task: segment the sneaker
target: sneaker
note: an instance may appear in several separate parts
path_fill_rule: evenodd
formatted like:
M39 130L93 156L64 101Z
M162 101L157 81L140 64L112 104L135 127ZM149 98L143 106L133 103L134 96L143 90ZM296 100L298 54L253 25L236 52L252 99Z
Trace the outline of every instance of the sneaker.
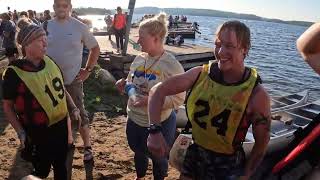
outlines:
M91 146L87 146L89 147L85 147L84 150L84 156L83 160L84 162L88 162L93 160L93 154Z

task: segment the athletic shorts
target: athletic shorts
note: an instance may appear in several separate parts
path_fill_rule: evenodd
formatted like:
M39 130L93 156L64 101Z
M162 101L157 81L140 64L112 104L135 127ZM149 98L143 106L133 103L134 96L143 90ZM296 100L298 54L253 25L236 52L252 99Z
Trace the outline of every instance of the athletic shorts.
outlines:
M82 119L81 124L82 127L86 125L89 125L89 119L87 111L85 110L84 101L83 84L82 82L78 82L74 80L70 85L65 85L66 89L72 98L75 104L80 111L81 119ZM72 125L77 124L74 119L70 119L72 120ZM73 109L68 109L69 111L69 113L71 113ZM71 126L74 127L79 127L77 126Z
M244 174L245 160L245 155L243 150L239 151L233 155L229 155L218 153L212 152L214 151L207 150L196 144L193 144L188 147L181 173L184 176L191 178L195 180L233 180L237 179Z

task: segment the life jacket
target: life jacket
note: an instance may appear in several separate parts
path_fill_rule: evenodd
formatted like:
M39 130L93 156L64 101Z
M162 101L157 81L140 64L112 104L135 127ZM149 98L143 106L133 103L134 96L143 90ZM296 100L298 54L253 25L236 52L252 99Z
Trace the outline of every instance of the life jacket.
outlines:
M219 153L226 154L233 154L240 147L242 142L244 141L246 132L250 124L244 122L245 122L243 117L250 97L253 90L259 80L258 75L256 70L252 68L248 68L250 71L250 76L245 80L234 85L226 85L218 82L210 77L210 68L217 66L217 62L210 62L209 64L203 65L203 68L187 99L186 107L188 119L190 120L192 127L192 135L195 143L206 149Z
M114 17L113 25L115 29L119 30L123 29L126 25L126 15L124 14L115 14Z
M63 79L61 72L57 65L47 56L44 57L45 66L43 69L37 72L32 72L26 71L16 66L11 65L7 67L14 70L19 77L24 83L37 100L43 109L46 113L49 120L48 127L64 119L68 112L64 86Z

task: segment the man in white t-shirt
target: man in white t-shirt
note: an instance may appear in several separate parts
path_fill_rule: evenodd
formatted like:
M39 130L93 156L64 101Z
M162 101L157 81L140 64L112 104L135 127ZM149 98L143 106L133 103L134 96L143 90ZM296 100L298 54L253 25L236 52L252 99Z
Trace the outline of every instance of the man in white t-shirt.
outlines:
M99 56L100 50L99 46L94 36L89 31L86 25L74 18L70 16L71 8L72 10L71 0L54 0L53 6L56 16L54 19L48 21L45 28L47 32L48 45L47 50L48 55L57 63L63 72L65 85L67 89L80 111L81 119L80 134L84 143L84 162L90 162L93 160L93 156L91 147L90 138L89 119L86 111L84 107L83 95L83 82L88 78L94 67ZM85 45L90 51L89 56L85 68L81 68L83 46ZM78 109L69 109L69 113Z

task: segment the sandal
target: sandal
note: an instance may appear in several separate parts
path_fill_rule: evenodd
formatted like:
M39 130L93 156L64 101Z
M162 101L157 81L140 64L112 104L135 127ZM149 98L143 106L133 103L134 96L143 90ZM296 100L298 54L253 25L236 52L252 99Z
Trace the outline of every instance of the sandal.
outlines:
M84 157L83 161L86 162L94 160L93 159L93 154L91 146L88 146L84 148Z

